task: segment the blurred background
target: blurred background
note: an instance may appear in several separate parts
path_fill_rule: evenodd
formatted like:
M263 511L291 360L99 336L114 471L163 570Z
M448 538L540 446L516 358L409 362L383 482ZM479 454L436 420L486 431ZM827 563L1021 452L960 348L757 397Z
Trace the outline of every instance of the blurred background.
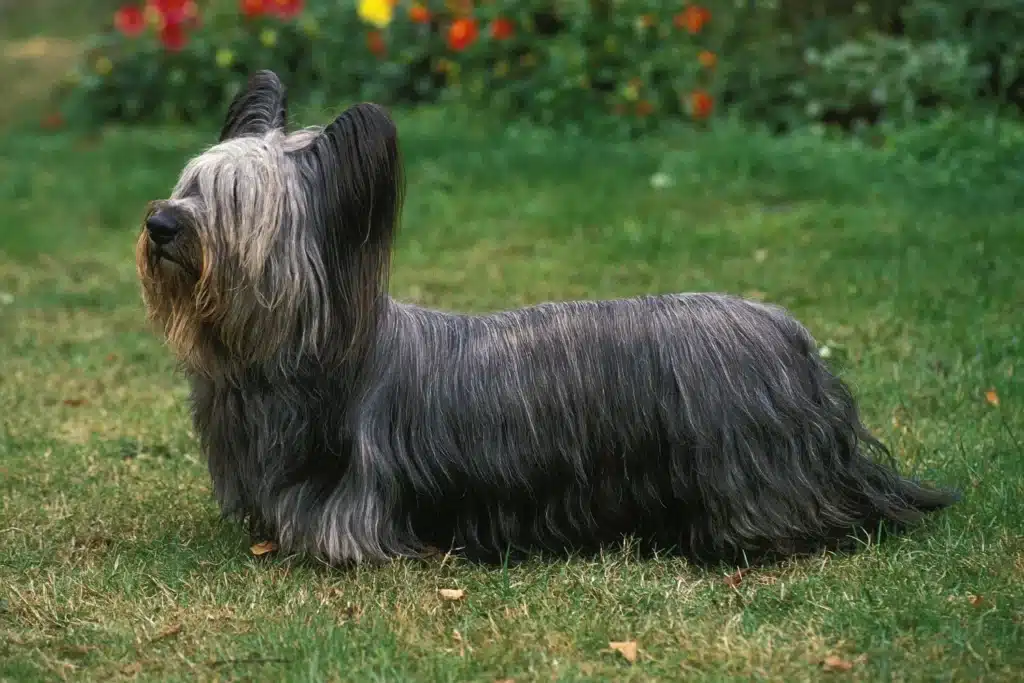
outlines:
M734 115L777 132L819 123L848 130L932 118L949 109L985 108L1015 115L1024 100L1024 13L1018 0L865 0L822 3L800 0L683 2L678 0L175 0L1 0L0 19L3 53L4 122L13 121L18 111L46 100L45 120L95 124L110 122L203 122L216 118L253 69L268 67L285 73L295 101L312 107L365 98L395 106L453 101L488 111L505 120L527 119L560 128L636 133L670 122L703 122L713 116Z

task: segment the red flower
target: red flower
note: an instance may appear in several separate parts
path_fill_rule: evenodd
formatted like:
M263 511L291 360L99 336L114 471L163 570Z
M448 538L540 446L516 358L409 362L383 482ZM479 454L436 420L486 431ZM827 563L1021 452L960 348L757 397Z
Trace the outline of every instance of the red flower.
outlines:
M367 46L370 52L379 57L385 57L387 50L387 46L385 41L381 32L377 30L370 30L367 35Z
M117 29L124 35L128 37L135 37L144 32L146 25L144 12L141 6L133 5L129 5L121 8L115 13L114 22Z
M415 23L422 24L430 23L431 15L428 9L423 5L419 3L413 3L408 12L410 20Z
M714 102L711 96L705 91L701 90L693 91L689 96L689 102L691 115L696 119L703 120L710 116L714 107Z
M508 19L498 17L491 25L491 37L497 40L503 40L511 38L514 35L515 29L514 23Z
M291 19L299 15L304 10L304 0L270 0L271 7L269 11L273 14L282 19Z
M717 63L717 56L713 52L706 50L702 50L698 55L698 62L704 67L708 69L713 69Z
M447 40L449 47L453 50L460 51L468 47L475 42L478 36L478 25L475 19L469 18L461 18L454 21L451 25L448 31Z
M702 6L698 5L690 5L681 13L677 14L674 18L674 25L678 28L685 28L690 34L696 34L700 32L704 26L710 21L711 17L710 11Z
M149 5L156 9L163 21L162 23L167 25L188 23L193 22L198 18L198 7L194 0L149 0Z
M268 4L267 0L240 0L240 8L243 15L250 18L254 18L266 14L268 11Z
M187 35L181 22L175 23L167 22L161 29L159 35L160 41L168 51L176 52L184 48L187 42Z
M40 122L42 127L47 130L55 130L64 127L64 120L60 112L52 112L44 117Z

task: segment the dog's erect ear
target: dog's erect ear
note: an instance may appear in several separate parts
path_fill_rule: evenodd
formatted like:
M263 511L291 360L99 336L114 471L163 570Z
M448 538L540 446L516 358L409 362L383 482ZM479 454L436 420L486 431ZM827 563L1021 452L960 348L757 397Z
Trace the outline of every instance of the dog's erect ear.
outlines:
M262 70L253 74L249 80L247 88L238 94L230 105L220 136L221 141L241 136L252 135L261 135L271 130L285 128L287 121L287 104L286 89L274 71Z
M403 172L396 125L385 108L372 103L362 103L350 107L327 126L309 148L307 153L313 155L323 177L324 186L338 191L350 210L357 210L355 206L363 206L377 215L381 212L398 210L404 188Z

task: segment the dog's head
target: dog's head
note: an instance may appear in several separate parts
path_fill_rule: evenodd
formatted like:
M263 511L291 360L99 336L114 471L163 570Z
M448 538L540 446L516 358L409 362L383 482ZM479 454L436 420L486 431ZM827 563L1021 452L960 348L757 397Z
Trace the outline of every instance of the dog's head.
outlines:
M287 111L285 90L275 73L257 72L230 106L218 143L187 163L169 199L151 202L137 244L137 265L148 313L162 328L177 356L193 371L210 374L259 365L287 366L311 360L325 365L340 360L369 339L385 296L391 244L400 217L403 182L396 127L386 111L375 104L355 104L326 127L286 132Z

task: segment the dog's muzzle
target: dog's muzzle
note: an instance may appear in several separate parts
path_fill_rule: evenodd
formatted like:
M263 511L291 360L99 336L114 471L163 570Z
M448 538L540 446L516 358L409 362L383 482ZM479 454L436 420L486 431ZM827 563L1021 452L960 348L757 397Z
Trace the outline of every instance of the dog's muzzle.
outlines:
M172 242L181 231L181 225L177 219L170 213L166 211L158 211L147 218L145 226L150 240L160 247L165 246Z

